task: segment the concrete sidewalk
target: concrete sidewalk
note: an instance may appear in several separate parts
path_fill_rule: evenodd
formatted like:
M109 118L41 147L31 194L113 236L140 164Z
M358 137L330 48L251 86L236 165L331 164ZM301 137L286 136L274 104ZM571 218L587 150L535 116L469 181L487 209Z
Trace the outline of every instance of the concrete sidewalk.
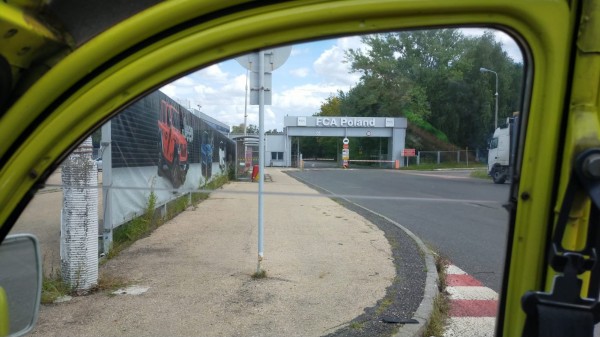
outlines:
M119 276L146 291L139 295L101 293L75 298L65 303L42 307L38 323L33 336L248 336L317 336L330 333L343 326L384 297L386 290L396 275L390 246L382 231L364 218L316 192L277 169L266 169L274 181L265 183L265 192L294 193L303 195L265 195L265 257L263 265L268 275L267 279L253 280L250 275L256 270L257 242L257 199L256 192L259 184L236 182L226 185L221 193L216 193L193 209L189 209L159 228L148 237L140 240L101 267L104 277Z

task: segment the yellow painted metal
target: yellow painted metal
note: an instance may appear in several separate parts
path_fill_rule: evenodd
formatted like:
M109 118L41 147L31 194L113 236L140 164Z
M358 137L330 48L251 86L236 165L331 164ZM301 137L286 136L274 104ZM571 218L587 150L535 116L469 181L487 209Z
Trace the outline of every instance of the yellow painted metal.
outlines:
M33 61L47 56L55 52L60 47L66 44L66 39L60 34L52 30L32 16L29 12L18 7L10 6L4 2L0 2L0 53L9 63L13 68L13 76L17 77L22 70L28 68ZM36 4L32 3L29 5L33 6Z
M10 314L8 306L8 299L4 290L0 285L0 337L8 336L10 332L10 325L9 314Z
M573 83L569 106L569 115L560 178L559 193L560 197L555 207L555 214L558 215L571 172L573 160L578 153L590 148L600 148L600 123L599 119L600 87L600 0L583 2L581 24L577 36L577 48L573 78ZM569 221L562 243L566 249L579 250L585 245L590 209L590 201L583 191L576 198L570 214ZM585 273L582 278L585 284L582 290L582 296L587 296L587 287L589 283L589 273ZM553 270L549 269L545 287L550 290L554 274Z
M525 42L530 101L525 116L527 132L519 192L523 197L519 202L512 253L503 332L505 336L520 335L524 318L520 305L520 298L525 291L538 289L542 282L546 230L550 222L552 194L561 125L573 23L571 10L564 1L461 0L399 1L386 0L310 1L288 2L249 9L243 12L223 11L221 16L199 21L197 25L171 35L124 58L83 82L78 81L130 46L181 21L180 16L203 15L225 5L192 1L167 2L139 14L95 38L60 62L11 108L0 123L0 155L9 159L0 172L0 223L4 223L11 211L44 171L79 139L127 102L171 79L192 69L258 48L301 40L395 29L455 25L491 25L506 28L518 41ZM37 125L14 153L6 153L7 148L53 102L57 103L51 114ZM65 101L56 101L62 93L76 85L76 89Z

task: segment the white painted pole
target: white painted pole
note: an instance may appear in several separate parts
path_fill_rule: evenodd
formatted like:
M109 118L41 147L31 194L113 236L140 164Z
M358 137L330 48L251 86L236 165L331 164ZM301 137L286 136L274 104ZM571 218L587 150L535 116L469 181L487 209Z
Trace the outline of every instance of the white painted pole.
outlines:
M259 180L258 203L258 256L257 273L262 273L262 268L261 264L264 256L264 197L263 193L264 189L264 95L265 91L264 84L264 74L265 70L264 61L264 51L259 51L259 66L258 70L259 82Z
M103 214L103 254L108 254L112 247L113 237L112 208L112 193L111 189L112 183L112 148L111 143L112 139L111 132L111 122L110 120L102 126L101 148L102 146L102 161L103 165L102 172Z

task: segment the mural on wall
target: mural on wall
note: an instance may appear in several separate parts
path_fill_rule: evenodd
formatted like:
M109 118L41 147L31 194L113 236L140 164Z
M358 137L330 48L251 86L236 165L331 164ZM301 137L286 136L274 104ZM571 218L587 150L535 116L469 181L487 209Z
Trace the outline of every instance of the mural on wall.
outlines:
M180 193L201 188L208 182L219 174L227 174L227 168L233 164L225 155L235 153L235 142L217 130L214 125L195 115L160 91L155 91L127 107L124 111L111 120L112 174L113 186L117 187L113 193L113 223L115 227L141 213L145 209L150 191L157 197L157 205L164 204Z
M204 178L208 181L212 175L213 149L213 142L214 144L213 134L212 130L202 130L201 155L201 160L202 174Z
M174 188L181 186L185 181L188 169L188 140L193 143L193 132L191 138L187 138L183 133L187 130L188 124L184 129L184 120L182 114L183 112L178 109L164 100L160 100L160 112L158 122L158 157L157 172L158 176L165 176L170 180Z
M220 141L219 146L219 153L218 151L219 159L219 167L222 172L225 171L226 171L226 150L225 143L222 141Z

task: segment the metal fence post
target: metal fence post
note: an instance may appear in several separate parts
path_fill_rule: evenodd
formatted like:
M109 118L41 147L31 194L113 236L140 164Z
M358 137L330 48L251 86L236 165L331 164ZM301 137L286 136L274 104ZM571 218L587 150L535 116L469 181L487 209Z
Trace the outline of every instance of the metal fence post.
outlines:
M421 165L420 164L420 152L421 154L420 150L417 154L416 163L417 166Z
M437 163L439 166L440 162L440 151L437 151Z

